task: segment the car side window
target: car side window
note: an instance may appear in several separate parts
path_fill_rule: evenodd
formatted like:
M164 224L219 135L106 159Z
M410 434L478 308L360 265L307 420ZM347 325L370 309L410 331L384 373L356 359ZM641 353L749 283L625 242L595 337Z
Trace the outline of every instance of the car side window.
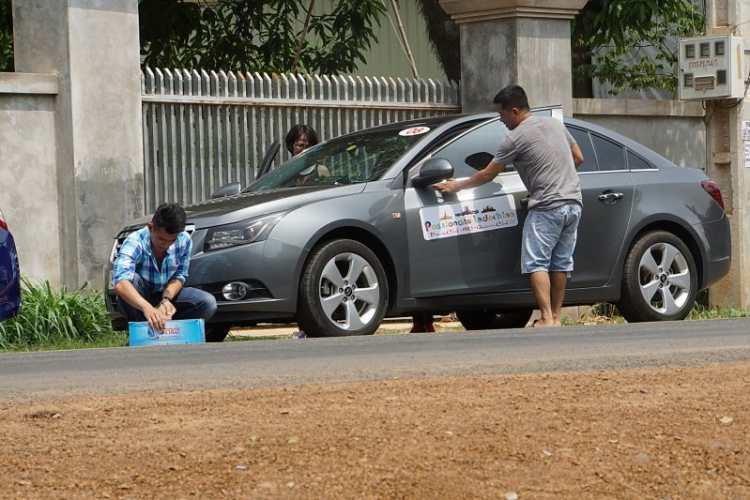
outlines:
M436 151L431 155L435 158L444 158L450 161L454 169L454 178L468 177L487 166L489 162L493 159L498 147L507 134L507 129L498 119L481 125L443 148ZM505 171L513 170L512 164Z
M595 134L591 134L592 139L597 155L598 163L600 171L608 171L625 170L625 157L623 147Z
M568 130L577 143L584 157L584 162L577 167L578 172L585 172L598 171L596 155L589 135L586 131L572 127L568 127Z
M627 151L628 166L630 170L636 170L653 169L652 165L640 157L636 155L630 151Z

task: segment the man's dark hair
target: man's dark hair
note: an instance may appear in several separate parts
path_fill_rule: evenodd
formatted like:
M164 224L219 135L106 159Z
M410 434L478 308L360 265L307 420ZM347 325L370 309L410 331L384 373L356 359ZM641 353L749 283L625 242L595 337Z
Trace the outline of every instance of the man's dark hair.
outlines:
M176 234L184 231L186 225L187 217L185 210L178 204L174 203L166 203L159 206L154 214L152 221L154 228L162 228L169 234Z
M289 152L292 152L292 146L301 136L305 136L308 140L310 148L311 147L318 144L319 140L316 132L313 128L305 124L296 124L288 132L285 139L285 144Z
M509 110L513 108L517 108L523 111L529 110L528 98L523 88L517 85L509 85L502 89L495 97L492 104L498 104L505 110Z

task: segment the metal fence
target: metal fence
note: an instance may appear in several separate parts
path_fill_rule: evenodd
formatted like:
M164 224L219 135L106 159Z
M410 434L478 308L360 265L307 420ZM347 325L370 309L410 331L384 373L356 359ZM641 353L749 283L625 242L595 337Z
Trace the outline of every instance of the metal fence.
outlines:
M215 189L230 182L250 183L255 177L259 163L274 140L282 142L282 149L275 162L284 162L290 155L283 145L285 134L295 123L305 123L315 128L321 141L372 126L428 116L460 113L458 86L454 82L427 80L343 76L283 75L147 69L142 74L145 182L146 211L150 214L161 202L172 201L186 205L208 199Z

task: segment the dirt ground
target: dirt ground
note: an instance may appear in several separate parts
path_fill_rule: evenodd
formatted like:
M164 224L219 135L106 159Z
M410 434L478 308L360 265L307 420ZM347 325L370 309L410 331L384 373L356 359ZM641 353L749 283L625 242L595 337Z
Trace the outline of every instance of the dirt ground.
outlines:
M0 498L211 498L312 498L621 499L750 499L749 414L750 362L730 365L695 368L392 380L364 383L143 394L24 403L0 402Z

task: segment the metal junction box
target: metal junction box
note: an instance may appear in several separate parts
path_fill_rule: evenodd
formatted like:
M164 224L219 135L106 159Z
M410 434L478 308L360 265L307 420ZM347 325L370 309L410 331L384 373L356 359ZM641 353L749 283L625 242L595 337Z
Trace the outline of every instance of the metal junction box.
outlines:
M679 71L679 98L684 100L699 99L743 98L745 91L745 82L743 38L729 35L721 36L708 36L685 38L679 39L679 55L678 59Z

